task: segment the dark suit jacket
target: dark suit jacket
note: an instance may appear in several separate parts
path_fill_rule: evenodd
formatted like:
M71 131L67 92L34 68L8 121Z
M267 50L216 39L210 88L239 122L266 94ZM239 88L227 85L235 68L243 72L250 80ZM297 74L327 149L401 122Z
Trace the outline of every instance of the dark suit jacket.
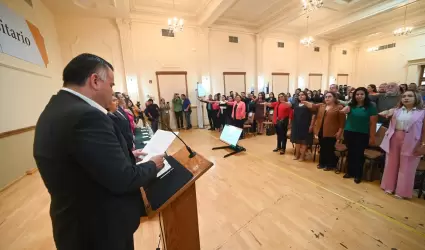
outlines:
M62 90L57 95L52 97L39 119L36 126L34 146L34 157L43 180L51 196L50 215L52 219L54 239L58 250L116 250L125 249L127 241L133 234L138 227L144 206L139 188L145 186L156 177L157 171L153 162L137 165L132 164L130 154L125 140L112 121L108 116L75 95Z
M115 116L118 117L118 120L116 120L116 123L120 129L121 132L125 139L127 143L127 146L132 149L133 147L133 134L130 125L130 123L127 117L127 113L120 107L118 107L118 111L114 112Z
M120 125L121 125L121 121L115 114L108 112L107 114L110 119L114 122L114 130L118 137L118 134L121 134L122 137L124 132L125 133L127 131L122 131ZM129 152L130 159L132 163L132 164L136 164L136 160L132 152L133 150L133 145L131 142L130 146L128 142L126 142Z

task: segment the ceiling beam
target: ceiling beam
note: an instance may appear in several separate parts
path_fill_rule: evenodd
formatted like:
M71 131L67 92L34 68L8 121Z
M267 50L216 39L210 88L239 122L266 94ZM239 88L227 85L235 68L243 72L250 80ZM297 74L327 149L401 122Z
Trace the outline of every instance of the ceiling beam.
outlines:
M208 3L198 15L198 22L199 26L204 27L209 27L227 10L235 4L238 0L210 0Z
M411 4L420 0L388 0L383 2L354 13L340 20L335 22L331 22L330 24L317 29L312 29L311 35L314 36L326 35L328 33L341 29L350 25L356 22L367 19L380 14L405 6L407 4Z
M273 18L271 18L269 22L267 22L259 27L258 32L258 33L263 34L271 32L273 32L274 29L278 28L283 25L295 20L305 14L301 7L300 1L296 0L295 1L293 0L285 6L282 10L275 14Z

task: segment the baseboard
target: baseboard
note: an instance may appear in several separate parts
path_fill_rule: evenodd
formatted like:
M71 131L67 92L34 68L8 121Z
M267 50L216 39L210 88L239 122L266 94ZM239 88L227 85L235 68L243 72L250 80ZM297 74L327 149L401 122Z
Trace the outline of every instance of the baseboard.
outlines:
M27 176L25 175L27 174L23 175L19 177L5 186L0 188L0 193L4 191L19 181L24 177Z
M37 172L38 170L38 168L33 168L31 169L30 169L25 172L27 176L28 175L31 175Z
M38 168L33 168L28 170L26 170L24 175L20 176L13 181L8 184L5 186L0 188L0 193L4 191L19 181L24 177L28 175L31 175L37 172L38 170Z

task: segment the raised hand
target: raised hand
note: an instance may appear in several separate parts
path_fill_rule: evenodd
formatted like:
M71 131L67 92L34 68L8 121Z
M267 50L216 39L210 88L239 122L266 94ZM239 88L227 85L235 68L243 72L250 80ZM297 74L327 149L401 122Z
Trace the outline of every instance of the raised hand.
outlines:
M348 106L344 107L344 108L340 110L340 112L346 114L350 113L351 109L350 106Z

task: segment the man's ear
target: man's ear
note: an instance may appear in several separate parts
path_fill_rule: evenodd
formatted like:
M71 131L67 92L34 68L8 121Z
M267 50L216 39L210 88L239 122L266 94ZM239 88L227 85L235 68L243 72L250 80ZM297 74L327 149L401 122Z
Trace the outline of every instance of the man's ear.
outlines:
M100 78L98 74L94 73L90 75L88 79L88 84L90 84L90 87L96 90L100 89Z

